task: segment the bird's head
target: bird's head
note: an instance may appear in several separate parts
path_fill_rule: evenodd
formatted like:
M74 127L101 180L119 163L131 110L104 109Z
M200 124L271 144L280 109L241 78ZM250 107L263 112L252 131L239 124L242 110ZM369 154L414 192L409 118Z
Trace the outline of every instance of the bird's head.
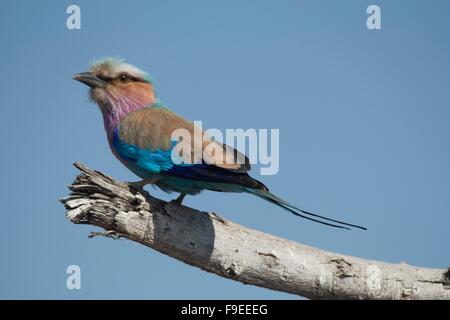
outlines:
M104 116L121 115L125 115L133 111L154 103L156 99L152 83L148 74L142 71L136 67L126 63L122 60L114 58L104 58L93 63L87 72L77 74L72 78L85 84L90 87L90 99L98 104Z

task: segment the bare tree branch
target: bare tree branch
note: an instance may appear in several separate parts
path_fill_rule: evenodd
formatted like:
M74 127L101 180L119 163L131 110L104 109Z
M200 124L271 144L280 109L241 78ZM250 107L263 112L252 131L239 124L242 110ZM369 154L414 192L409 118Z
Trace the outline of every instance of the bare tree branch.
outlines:
M244 227L222 218L214 213L201 212L172 202L168 203L153 197L143 190L137 190L127 184L118 182L100 172L91 170L80 163L74 163L81 172L69 188L73 192L61 201L67 209L67 218L74 223L90 224L105 229L105 233L92 233L91 237L101 235L116 239L122 237L135 241L189 264L224 277L244 283L295 294L314 299L450 299L450 289L449 270L419 268L402 263L393 264L363 259L320 250Z

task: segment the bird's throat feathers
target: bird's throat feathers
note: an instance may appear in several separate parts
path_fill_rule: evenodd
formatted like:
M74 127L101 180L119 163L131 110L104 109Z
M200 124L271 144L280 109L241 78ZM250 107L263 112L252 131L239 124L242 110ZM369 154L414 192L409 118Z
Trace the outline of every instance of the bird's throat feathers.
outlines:
M102 113L104 122L105 129L109 136L112 135L113 131L124 117L126 117L129 113L154 104L157 100L153 90L152 84L143 82L137 82L131 84L124 88L110 87L106 89L99 89L95 88L91 90L91 99L98 104Z

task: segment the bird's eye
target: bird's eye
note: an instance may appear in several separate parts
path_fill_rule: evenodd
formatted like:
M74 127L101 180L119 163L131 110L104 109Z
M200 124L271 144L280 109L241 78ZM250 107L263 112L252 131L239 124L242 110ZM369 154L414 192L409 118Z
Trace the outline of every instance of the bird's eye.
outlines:
M122 74L119 76L119 80L123 83L126 83L131 81L131 77L126 74Z

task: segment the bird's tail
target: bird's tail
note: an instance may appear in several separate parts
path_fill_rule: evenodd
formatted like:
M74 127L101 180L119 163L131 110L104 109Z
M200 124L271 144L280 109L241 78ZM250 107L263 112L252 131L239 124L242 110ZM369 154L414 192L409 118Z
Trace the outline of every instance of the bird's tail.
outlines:
M295 206L290 204L284 200L278 197L267 190L246 188L246 191L257 196L278 206L279 206L293 214L299 217L310 220L315 222L333 227L351 230L349 227L359 228L360 229L367 230L366 228L361 226L352 224L329 218L316 214L306 211L300 209ZM326 221L331 221L327 223Z

